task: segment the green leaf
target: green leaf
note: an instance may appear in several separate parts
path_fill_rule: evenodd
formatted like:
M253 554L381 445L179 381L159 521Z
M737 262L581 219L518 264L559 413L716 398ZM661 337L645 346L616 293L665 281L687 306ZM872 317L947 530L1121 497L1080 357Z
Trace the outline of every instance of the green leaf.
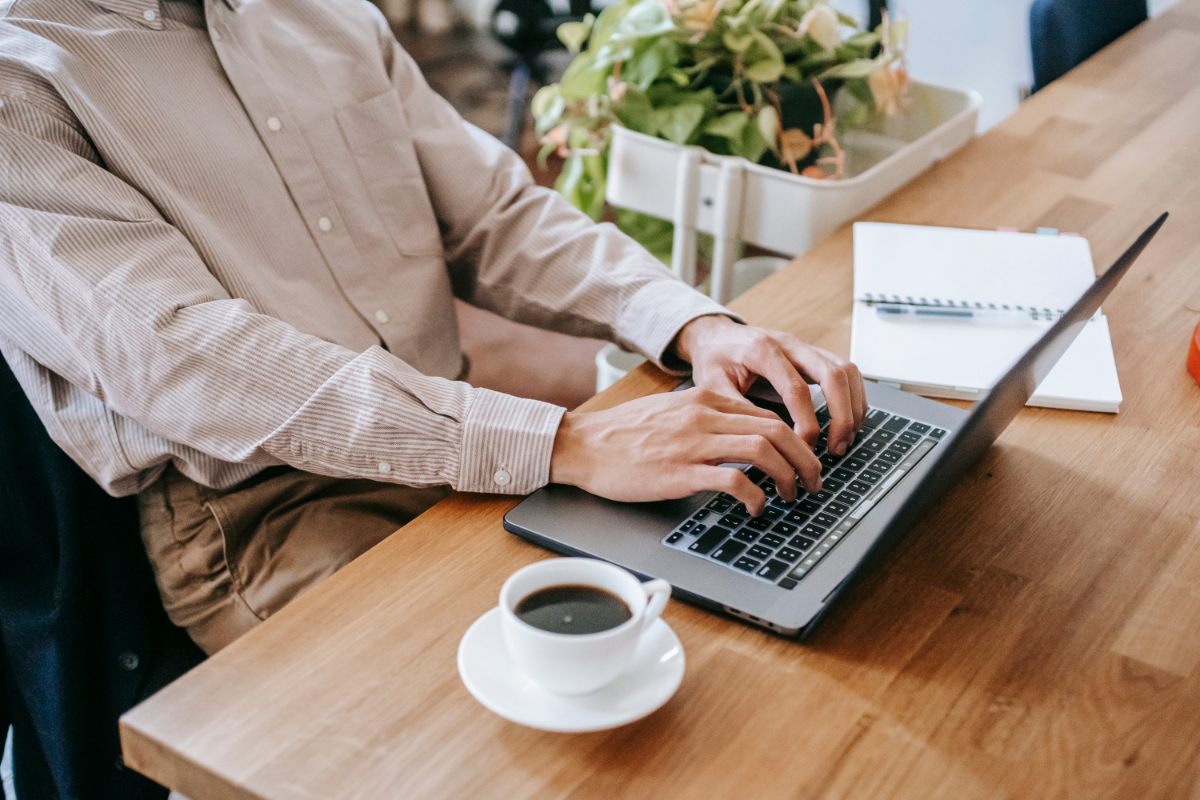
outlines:
M726 48L735 53L743 52L749 49L754 42L754 37L752 33L740 34L733 31L729 31L724 34L722 40Z
M578 53L590 33L596 17L589 13L579 22L567 22L560 25L556 31L557 38L564 44L571 53Z
M858 59L848 63L836 65L822 74L820 78L843 78L847 79L860 78L865 78L881 65L874 59Z
M777 141L779 116L774 106L767 105L760 111L755 120L759 134L771 151L778 154Z
M870 106L874 106L874 96L870 89L868 81L864 78L858 78L845 81L844 85L847 91L859 102Z
M555 100L560 100L561 98L557 84L550 84L540 88L535 94L531 104L531 108L532 112L535 117L541 117L547 114Z
M643 90L647 88L666 71L674 67L681 60L677 43L665 38L654 40L644 40L636 44L632 57L625 62L622 69L621 79Z
M678 144L686 144L695 132L706 112L705 106L699 102L691 102L655 109L653 113L654 122L660 134L667 139Z
M736 155L739 155L756 164L768 148L768 144L761 134L757 125L751 124L744 127L742 138L733 149Z
M890 48L897 51L901 50L909 34L909 20L895 20L890 22L888 27L889 43Z
M567 68L559 84L559 90L562 97L568 100L584 99L607 90L607 78L611 71L611 66L601 67L596 64L596 54L589 50L578 55Z
M617 117L624 126L632 130L649 135L654 135L658 134L652 107L646 94L631 85L616 108Z
M675 26L669 12L660 0L639 0L624 16L613 30L613 38L625 40L651 37L674 31Z
M862 31L847 38L843 43L860 48L872 48L881 41L881 37L879 32L874 32Z
M708 122L704 127L704 133L730 139L736 139L740 140L743 135L744 129L750 118L745 112L739 111L727 113Z
M745 72L746 76L752 80L764 83L774 82L782 76L785 66L783 57L779 49L771 39L759 30L754 30L752 34L754 38L754 44L746 53L746 63Z

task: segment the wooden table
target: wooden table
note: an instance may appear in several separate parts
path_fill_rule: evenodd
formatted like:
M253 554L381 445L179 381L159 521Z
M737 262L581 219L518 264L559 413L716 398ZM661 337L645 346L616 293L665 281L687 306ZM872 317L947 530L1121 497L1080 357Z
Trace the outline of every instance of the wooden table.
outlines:
M643 721L610 732L562 736L523 728L491 714L467 693L456 672L456 648L468 625L492 606L507 574L548 554L502 531L501 517L516 501L490 496L452 496L250 634L124 716L124 755L131 766L197 800L213 798L446 798L777 797L802 798L1200 797L1200 389L1184 370L1186 343L1200 310L1200 0L1185 0L1028 101L1011 118L871 211L869 219L980 228L1048 226L1088 236L1097 266L1104 267L1163 209L1173 217L1106 305L1125 399L1119 416L1029 408L862 588L846 599L810 644L801 645L675 602L664 615L683 641L689 666L677 696ZM733 305L748 317L843 354L849 350L852 236L848 226ZM673 385L666 377L645 368L587 404L594 409Z

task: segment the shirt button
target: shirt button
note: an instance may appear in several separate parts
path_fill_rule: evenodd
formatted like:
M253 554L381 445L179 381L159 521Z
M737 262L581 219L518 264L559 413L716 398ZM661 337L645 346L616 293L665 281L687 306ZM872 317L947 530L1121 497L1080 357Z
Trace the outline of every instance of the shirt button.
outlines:
M134 671L139 667L140 660L137 654L132 651L126 651L121 653L118 659L120 666L127 671Z
M392 468L389 462L384 461L378 464L378 471L382 474L386 474L390 473Z
M385 311L381 310L377 310L374 314L375 319L381 324L386 324L389 320L389 316Z
M282 129L282 124L280 120L276 117L272 116L273 117L268 118L266 123L268 128L273 131L278 131Z
M505 470L501 469L494 474L493 479L496 484L500 486L506 486L510 484L512 480L511 474Z
M146 9L143 13L143 17L146 21L151 22L155 20L157 15L156 11L152 9Z
M322 216L318 219L317 224L320 230L325 232L329 232L332 228L332 224L331 220L327 217Z

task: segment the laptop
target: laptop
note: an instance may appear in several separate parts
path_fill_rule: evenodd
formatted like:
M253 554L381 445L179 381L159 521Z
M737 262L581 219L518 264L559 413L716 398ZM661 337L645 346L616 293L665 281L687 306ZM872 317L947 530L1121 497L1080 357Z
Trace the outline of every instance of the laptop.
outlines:
M953 484L986 452L1020 410L1168 217L1165 212L1029 349L970 412L867 381L868 417L854 443L841 458L823 449L829 417L818 389L812 392L822 430L815 452L823 463L823 491L813 494L800 490L797 500L789 504L777 495L773 480L751 465L738 465L771 499L763 514L754 519L734 497L711 490L682 499L649 503L621 503L599 498L574 487L551 484L533 493L504 517L505 530L559 553L605 559L644 577L667 579L680 600L760 626L785 636L809 635L830 607L878 563ZM779 396L768 388L755 388L747 397L791 422Z

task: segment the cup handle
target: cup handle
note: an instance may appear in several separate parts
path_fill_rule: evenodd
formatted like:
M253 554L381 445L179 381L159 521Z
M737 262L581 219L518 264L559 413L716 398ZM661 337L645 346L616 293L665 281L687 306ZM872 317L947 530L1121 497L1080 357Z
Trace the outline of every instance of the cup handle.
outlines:
M672 588L668 581L657 579L642 584L642 588L648 596L647 605L643 615L642 626L643 631L649 627L661 614L670 599Z

